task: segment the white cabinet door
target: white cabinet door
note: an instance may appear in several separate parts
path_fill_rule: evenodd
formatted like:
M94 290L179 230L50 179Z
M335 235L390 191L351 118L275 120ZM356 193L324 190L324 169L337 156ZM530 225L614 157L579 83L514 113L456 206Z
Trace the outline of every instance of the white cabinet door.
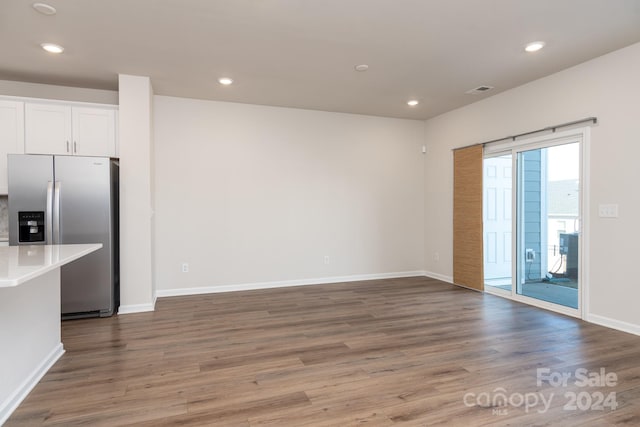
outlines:
M24 154L24 103L17 101L10 101L0 100L0 194L8 194L7 169L7 154Z
M73 107L72 112L73 134L73 155L116 157L115 110L111 109L88 107Z
M25 152L29 154L72 154L71 150L72 140L72 129L71 122L72 118L71 107L66 105L25 103Z

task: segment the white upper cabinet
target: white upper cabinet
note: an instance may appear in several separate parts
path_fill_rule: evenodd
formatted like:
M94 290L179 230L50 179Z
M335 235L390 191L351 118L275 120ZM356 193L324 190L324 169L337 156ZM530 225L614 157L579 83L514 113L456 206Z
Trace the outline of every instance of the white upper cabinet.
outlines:
M72 154L72 144L71 107L66 105L25 103L25 152L29 154Z
M25 152L31 154L48 154L94 156L117 157L116 136L116 108L102 107L76 106L63 104L25 103L25 112L26 131L25 140Z
M85 156L101 156L116 157L115 110L89 107L72 107L73 141L73 154Z
M19 101L0 100L0 194L8 194L7 161L7 154L24 154L24 103Z

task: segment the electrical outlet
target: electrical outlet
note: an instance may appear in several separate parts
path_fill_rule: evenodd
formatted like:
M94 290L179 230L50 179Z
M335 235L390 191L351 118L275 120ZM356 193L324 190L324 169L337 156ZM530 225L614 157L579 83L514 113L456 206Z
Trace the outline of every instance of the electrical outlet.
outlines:
M327 256L324 256L324 264L326 265L330 264L330 258L327 254Z
M182 272L184 273L188 273L189 271L189 264L185 262L186 263L182 263Z
M526 249L526 262L528 263L532 263L535 259L535 251L532 249Z

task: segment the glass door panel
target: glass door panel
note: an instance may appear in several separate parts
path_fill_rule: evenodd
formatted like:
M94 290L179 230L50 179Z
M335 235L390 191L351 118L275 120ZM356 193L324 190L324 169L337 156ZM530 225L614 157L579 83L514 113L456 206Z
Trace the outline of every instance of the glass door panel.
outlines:
M525 296L573 308L578 308L578 277L580 209L580 143L575 143L553 146L517 152L518 173L517 180L517 279L516 293Z

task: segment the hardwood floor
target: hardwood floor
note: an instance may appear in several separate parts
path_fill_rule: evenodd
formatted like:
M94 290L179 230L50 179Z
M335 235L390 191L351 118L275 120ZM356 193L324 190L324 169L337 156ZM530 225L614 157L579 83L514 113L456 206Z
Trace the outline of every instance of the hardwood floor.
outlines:
M492 425L640 425L640 338L489 295L485 295L426 278L409 278L158 299L155 312L63 322L63 342L67 351L12 416L5 426L117 426L122 425L155 426L177 425L246 426L344 426L366 424L373 426ZM574 372L581 367L594 375L602 368L618 375L615 387L580 387ZM537 368L548 368L550 374L571 372L566 386L553 387L549 380L537 385ZM599 399L598 391L606 397L613 391L619 408L590 409ZM576 393L577 403L588 410L566 410L572 396L565 393ZM508 404L495 407L492 401L503 392Z

